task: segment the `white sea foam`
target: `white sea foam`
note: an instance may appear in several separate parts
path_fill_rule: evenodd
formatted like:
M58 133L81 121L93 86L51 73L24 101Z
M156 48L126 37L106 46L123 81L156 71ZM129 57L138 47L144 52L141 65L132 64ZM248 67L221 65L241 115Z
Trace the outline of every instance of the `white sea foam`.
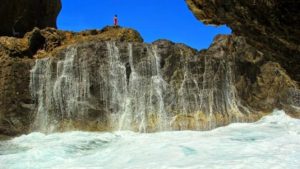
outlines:
M233 124L210 131L202 132L191 131L169 132L164 132L147 134L135 133L126 131L111 133L98 133L80 132L56 133L48 135L40 133L33 133L16 138L9 141L0 142L0 168L5 169L115 169L196 169L207 168L211 169L218 168L222 169L226 168L235 169L261 169L300 169L300 120L290 118L281 111L276 111L271 115L266 117L255 123L246 124L238 123Z

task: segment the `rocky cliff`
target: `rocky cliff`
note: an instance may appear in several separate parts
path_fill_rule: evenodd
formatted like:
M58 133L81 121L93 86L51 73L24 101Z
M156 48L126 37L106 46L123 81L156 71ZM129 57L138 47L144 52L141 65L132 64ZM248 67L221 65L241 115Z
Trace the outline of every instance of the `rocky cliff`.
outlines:
M32 31L27 33L23 38L7 37L6 36L0 37L0 66L1 64L0 74L0 133L7 135L15 135L29 130L30 125L34 120L35 105L29 89L30 79L30 71L35 64L35 59L47 57L54 55L55 56L56 51L66 47L71 44L84 42L94 40L102 41L111 40L123 42L125 41L134 42L142 42L143 40L139 34L139 33L131 29L108 27L101 30L93 30L77 33L60 31L52 28L40 29L36 28Z
M298 11L300 7L299 1L295 0L283 1L285 0L254 0L244 1L234 0L230 1L224 0L185 0L191 10L198 19L205 24L220 25L225 24L231 28L235 37L242 39L244 46L240 49L247 49L243 56L238 57L243 59L240 73L244 73L243 78L245 78L242 83L249 82L244 88L240 88L241 92L247 103L251 103L253 107L264 110L276 107L282 107L278 101L280 100L287 102L291 102L291 100L281 96L291 96L294 103L299 103L300 59L300 15ZM281 84L286 84L278 81L280 81L277 76L281 75L284 71L285 77L289 77L294 81L293 86L284 93ZM291 114L299 118L299 110L293 109ZM250 45L252 50L248 51Z
M159 40L149 44L145 44L139 34L134 30L117 27L107 27L99 31L95 30L76 33L60 31L53 29L35 29L25 35L23 39L5 37L1 37L1 57L0 61L3 66L0 73L1 81L0 128L2 134L13 135L32 130L38 130L46 132L71 130L76 129L97 131L102 130L131 129L130 130L149 132L163 130L177 130L190 129L205 130L239 121L248 122L255 121L265 114L269 113L275 108L282 108L294 116L299 116L298 111L295 107L299 106L297 83L289 77L285 70L277 63L266 59L261 52L251 45L247 43L244 37L234 35L226 36L217 36L208 50L197 51L183 44L177 44L167 40Z
M52 27L56 28L56 18L61 9L61 0L1 0L0 11L0 36L4 35L9 36L13 35L16 36L23 36L27 32L31 31L34 27L43 28L48 27Z
M246 122L255 121L264 114L268 113L276 106L277 100L270 107L263 110L259 109L255 110L247 101L243 103L236 88L236 82L241 79L242 75L238 69L243 66L238 61L242 62L245 53L254 50L249 45L249 51L245 51L243 40L236 37L220 36L215 39L215 43L207 50L199 53L193 49L182 44L178 44L165 40L159 40L149 44L137 42L127 42L103 41L96 39L84 41L63 47L43 59L38 59L31 71L30 87L35 106L34 110L35 118L32 122L32 128L46 132L71 130L75 129L88 130L131 130L143 132L149 132L167 130L183 130L187 129L206 130L234 122L242 121ZM279 82L287 89L296 84L278 67L279 75ZM252 102L257 103L257 99ZM274 90L279 91L276 87Z
M52 129L63 130L75 128L89 130L109 130L116 129L119 125L127 129L150 131L174 129L207 129L226 124L239 117L243 118L239 111L238 105L235 98L236 94L233 88L233 80L230 73L225 70L228 68L233 69L234 63L226 59L223 63L221 58L227 59L227 55L221 56L223 52L222 47L215 47L220 58L196 56L197 51L182 44L176 44L166 40L160 40L150 44L143 44L142 39L137 32L129 29L108 27L100 31L89 31L77 33L58 31L54 29L34 30L26 34L23 38L1 37L1 64L5 66L1 70L1 132L12 135L26 131L32 128L48 131ZM226 66L227 62L231 62L232 66ZM215 74L214 78L209 76Z
M35 130L47 132L71 130L75 129L96 131L103 130L127 129L144 132L150 132L162 130L182 130L186 129L207 130L234 122L249 122L254 121L276 108L283 109L292 116L300 118L299 61L298 23L299 15L294 11L298 4L294 0L289 2L256 0L252 2L216 0L212 1L201 0L187 0L189 7L201 21L207 24L228 24L233 30L234 34L226 36L218 35L208 49L199 51L182 44L177 44L167 40L158 40L150 44L143 43L143 39L136 30L117 27L107 27L100 30L91 30L78 33L57 30L53 28L40 29L36 28L25 34L23 38L7 37L0 37L0 62L2 66L0 70L0 134L15 135Z
M300 81L300 44L300 12L299 14L300 2L297 0L249 0L245 1L241 0L186 0L186 2L193 13L200 21L206 24L219 25L223 25L225 24L230 27L235 35L241 36L245 37L246 42L250 44L257 49L261 51L268 60L281 63L280 64L289 74L294 80Z

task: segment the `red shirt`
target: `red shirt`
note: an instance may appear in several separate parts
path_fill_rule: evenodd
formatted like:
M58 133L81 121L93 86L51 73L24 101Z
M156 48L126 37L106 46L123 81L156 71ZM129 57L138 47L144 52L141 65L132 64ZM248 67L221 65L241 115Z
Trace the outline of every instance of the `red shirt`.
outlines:
M118 24L118 18L116 17L114 17L114 25L117 26Z

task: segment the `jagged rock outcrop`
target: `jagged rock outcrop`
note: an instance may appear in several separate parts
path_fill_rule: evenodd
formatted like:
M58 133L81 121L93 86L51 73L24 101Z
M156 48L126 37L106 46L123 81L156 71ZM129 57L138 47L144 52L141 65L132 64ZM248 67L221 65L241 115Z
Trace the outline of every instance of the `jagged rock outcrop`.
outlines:
M231 28L234 34L245 37L247 42L257 49L264 53L264 57L274 62L278 62L288 73L291 78L300 82L300 38L300 15L299 11L300 7L300 2L296 0L222 0L185 0L191 10L200 21L206 24L221 25L226 24Z
M31 31L35 27L41 28L52 27L56 28L56 19L61 9L61 0L1 0L0 13L0 36L23 36L27 32Z
M108 26L100 30L93 30L85 31L77 33L74 32L62 31L52 28L41 29L35 28L30 32L26 33L23 38L8 37L4 36L0 37L0 55L7 55L11 57L27 57L31 58L33 57L38 58L42 57L49 52L51 52L57 48L75 43L92 40L110 41L131 42L143 42L141 35L136 31L132 29L123 28L119 27L110 27Z
M285 108L289 114L295 117L300 117L299 103L300 61L300 15L298 11L300 4L297 0L286 1L282 0L258 0L244 1L234 0L230 1L224 0L186 0L189 7L196 17L205 24L219 25L226 24L233 30L233 38L236 44L234 48L236 52L228 54L237 54L237 59L240 69L236 70L242 74L241 79L237 79L238 83L237 88L245 103L257 110L269 111L274 108ZM286 106L286 104L295 106Z

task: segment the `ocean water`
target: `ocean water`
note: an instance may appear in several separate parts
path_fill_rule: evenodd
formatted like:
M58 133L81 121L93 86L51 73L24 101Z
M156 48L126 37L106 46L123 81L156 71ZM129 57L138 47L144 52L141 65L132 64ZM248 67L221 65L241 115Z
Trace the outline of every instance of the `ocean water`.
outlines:
M4 141L0 142L0 169L202 169L200 168L216 169L300 169L300 120L291 118L282 111L275 111L272 115L266 116L257 122L248 124L244 123L237 123L210 131L201 132L195 131L161 132L148 134L125 131L111 133L83 132L78 131L62 133L55 133L47 135L40 133L33 133L21 136L8 141Z

